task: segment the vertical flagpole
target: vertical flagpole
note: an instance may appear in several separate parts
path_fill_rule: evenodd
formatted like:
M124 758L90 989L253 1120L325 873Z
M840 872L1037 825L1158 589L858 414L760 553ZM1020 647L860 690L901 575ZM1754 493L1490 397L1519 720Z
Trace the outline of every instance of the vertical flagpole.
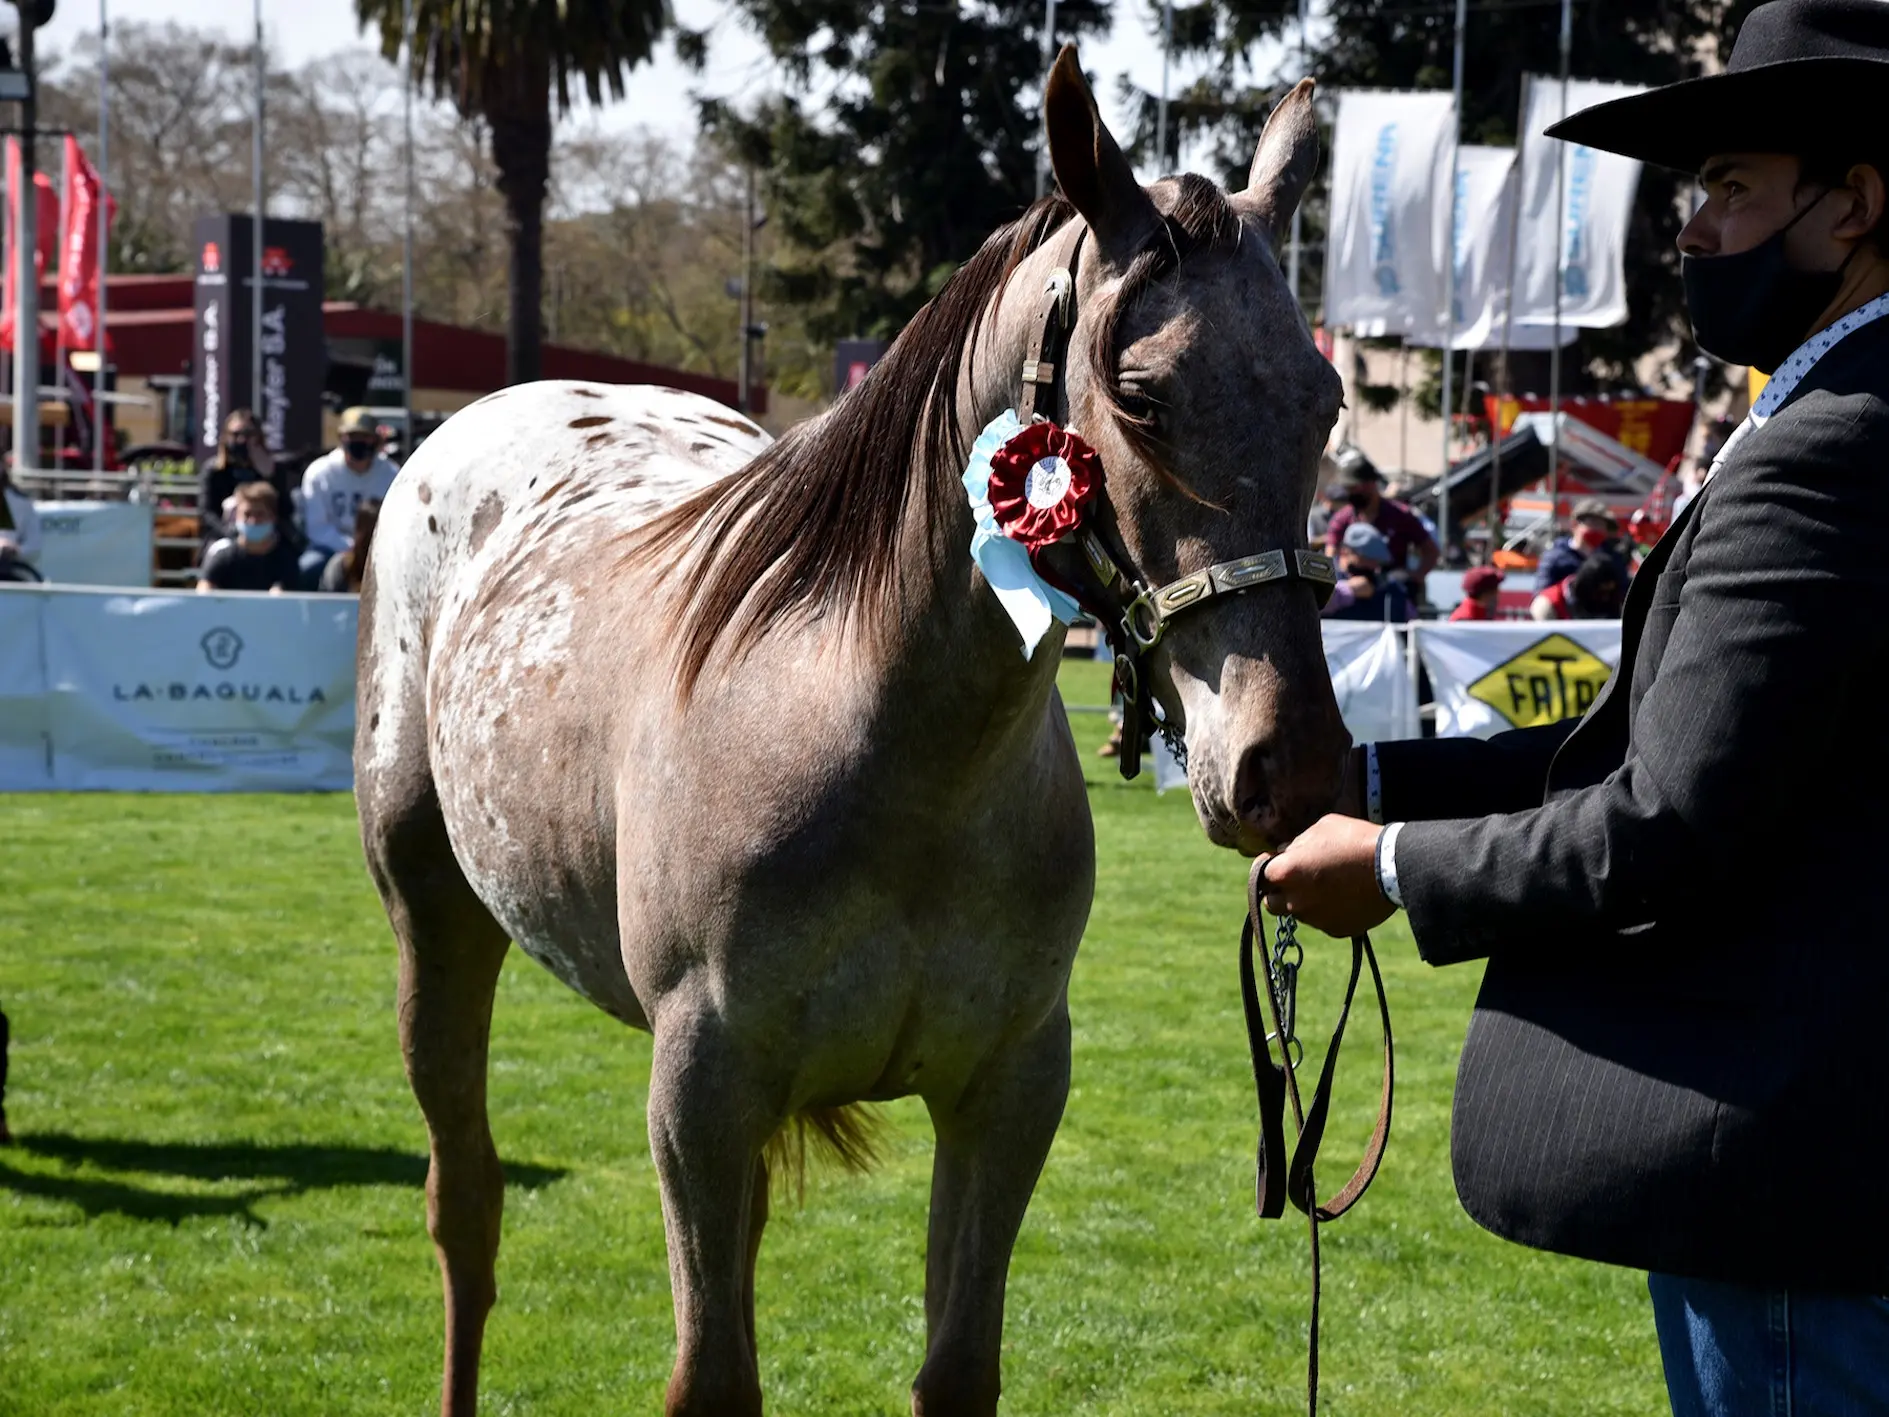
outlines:
M21 105L21 154L19 191L10 195L14 206L16 288L14 353L13 464L15 477L34 469L38 460L37 382L39 371L37 238L37 194L34 180L35 160L34 138L37 121L33 7L20 5L18 64L27 82L27 96Z
M263 270L264 218L264 174L263 170L266 62L263 46L262 0L254 0L254 110L252 126L252 253L250 403L267 444L268 422L265 407L263 376L262 325L264 295ZM283 452L282 448L269 448L270 453Z
M403 462L411 455L416 442L414 414L414 319L413 268L414 158L413 129L413 25L412 0L403 0L404 118L404 171L402 323L402 361L404 396Z
M98 362L94 374L94 404L93 471L102 472L104 468L106 421L105 389L106 385L109 252L108 247L109 173L108 118L109 47L108 0L100 0L100 61L98 115L97 212L97 285L96 306Z
M1302 215L1303 199L1294 205L1288 256L1288 283L1295 302L1301 302L1301 283L1300 279L1302 236ZM1306 77L1308 0L1300 0L1298 20L1299 26L1299 70L1301 78Z
M1512 391L1510 365L1522 202L1527 194L1524 179L1526 154L1528 150L1527 118L1532 90L1532 78L1525 72L1521 78L1516 157L1510 175L1514 188L1511 206L1503 331L1497 378L1497 411L1490 430L1493 443L1490 496L1488 511L1490 556L1503 543L1499 521L1502 430L1500 420L1507 397Z
M55 293L64 284L66 255L64 238L73 200L72 184L74 176L67 146L61 145L61 181L59 189L59 221L55 247L60 263L55 282ZM57 319L55 326L55 351L54 378L67 408L67 428L75 428L77 411L74 400L74 390L67 376L67 352L63 319ZM55 466L60 472L64 471L67 457L66 432L63 428L55 437L53 453ZM60 308L55 302L55 313Z
M1445 280L1442 386L1443 460L1436 504L1440 552L1446 565L1451 537L1449 516L1450 438L1453 409L1453 345L1455 332L1457 196L1464 79L1464 36L1467 0L1456 0L1453 66L1453 106L1449 187L1445 197L1449 213L1448 232L1444 250Z
M1046 85L1051 64L1054 58L1053 41L1056 6L1056 0L1045 0L1045 10L1041 49L1041 65ZM1046 194L1050 165L1047 138L1042 136L1039 140L1035 195L1039 201Z
M1166 172L1167 136L1172 39L1173 11L1172 0L1163 0L1162 78L1157 115L1157 134L1155 175L1159 176Z
M1562 272L1566 195L1564 166L1567 143L1558 141L1556 149L1556 209L1552 343L1550 354L1550 406L1549 489L1551 537L1560 528L1558 467L1561 355ZM1571 0L1562 0L1559 43L1560 89L1559 120L1567 116L1571 42Z

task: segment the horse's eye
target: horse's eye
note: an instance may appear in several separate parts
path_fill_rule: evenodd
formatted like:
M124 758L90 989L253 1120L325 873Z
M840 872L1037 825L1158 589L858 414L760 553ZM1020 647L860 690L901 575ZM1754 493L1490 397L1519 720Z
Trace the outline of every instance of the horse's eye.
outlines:
M1158 425L1160 418L1160 401L1143 386L1124 382L1116 391L1118 405L1127 416L1140 423L1150 426Z

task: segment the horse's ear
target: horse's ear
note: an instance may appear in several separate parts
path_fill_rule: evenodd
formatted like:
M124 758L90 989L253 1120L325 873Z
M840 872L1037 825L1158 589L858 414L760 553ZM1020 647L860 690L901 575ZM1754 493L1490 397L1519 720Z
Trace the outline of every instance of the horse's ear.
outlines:
M1246 191L1240 195L1240 204L1253 211L1266 223L1277 243L1289 227L1292 217L1318 165L1319 141L1313 103L1314 82L1309 78L1301 80L1282 98L1269 115L1257 145Z
M1064 45L1050 73L1044 96L1044 120L1052 167L1062 191L1090 226L1104 255L1118 265L1132 258L1159 224L1159 216L1100 115L1072 45Z

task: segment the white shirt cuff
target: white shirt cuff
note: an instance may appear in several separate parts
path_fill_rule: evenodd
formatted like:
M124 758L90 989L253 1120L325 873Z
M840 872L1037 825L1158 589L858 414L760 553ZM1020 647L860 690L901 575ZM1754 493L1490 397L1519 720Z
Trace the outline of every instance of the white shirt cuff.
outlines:
M1382 787L1376 743L1366 744L1366 783L1365 802L1367 819L1376 824L1383 825Z
M1405 824L1397 821L1385 827L1378 840L1375 858L1375 865L1377 880L1382 892L1393 905L1401 909L1404 905L1398 881L1394 852L1397 837Z

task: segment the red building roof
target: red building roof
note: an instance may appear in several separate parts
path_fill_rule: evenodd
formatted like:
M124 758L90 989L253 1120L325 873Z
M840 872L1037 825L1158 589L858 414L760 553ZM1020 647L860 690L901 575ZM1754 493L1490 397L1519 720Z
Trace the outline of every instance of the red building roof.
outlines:
M121 376L142 377L189 373L194 333L194 277L187 275L115 275L108 277L107 326L115 366ZM484 394L506 385L504 336L417 318L414 323L414 388ZM664 385L696 393L734 407L737 402L737 382L549 343L542 350L542 377L553 379L590 379L608 383ZM330 337L398 341L402 334L401 315L345 302L324 302L324 332ZM57 296L51 281L42 287L42 324L50 329ZM756 386L751 406L758 413L766 410L766 387Z

